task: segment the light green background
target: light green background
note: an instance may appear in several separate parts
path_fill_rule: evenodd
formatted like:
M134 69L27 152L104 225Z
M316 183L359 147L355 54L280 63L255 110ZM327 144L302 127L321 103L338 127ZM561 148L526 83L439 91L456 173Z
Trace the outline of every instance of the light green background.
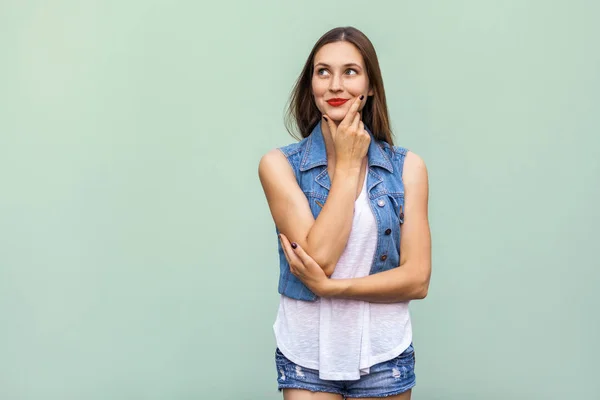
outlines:
M600 394L600 322L598 239L600 188L600 53L598 49L600 5L595 1L263 1L3 1L0 8L0 399L37 399L277 399L272 327L278 302L276 236L257 175L259 157L271 148L293 142L283 127L283 110L293 83L314 42L331 27L353 24L372 38L380 58L396 142L424 157L430 172L430 212L433 241L433 273L428 299L412 303L418 382L413 399L597 399Z

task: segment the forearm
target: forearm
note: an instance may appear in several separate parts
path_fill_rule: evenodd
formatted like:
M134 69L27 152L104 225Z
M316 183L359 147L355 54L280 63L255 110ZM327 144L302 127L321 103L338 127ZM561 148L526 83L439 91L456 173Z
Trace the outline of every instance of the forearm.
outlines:
M394 303L425 298L427 294L429 283L429 275L422 272L430 269L407 264L393 269L359 278L345 279L329 279L329 287L326 293L323 293L324 297L339 298L359 300L377 303Z
M336 168L329 193L321 211L308 233L306 241L308 254L320 265L327 275L331 275L346 245L352 226L356 193L358 187L359 169Z

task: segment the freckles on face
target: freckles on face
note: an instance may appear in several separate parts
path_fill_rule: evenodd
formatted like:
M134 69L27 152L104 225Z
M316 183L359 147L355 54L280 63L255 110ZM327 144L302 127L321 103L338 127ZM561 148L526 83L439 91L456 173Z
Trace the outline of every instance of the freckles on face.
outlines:
M365 95L361 108L365 105L367 96L372 94L369 88L369 80L362 56L356 47L351 43L342 41L326 44L315 55L313 65L312 90L315 102L321 113L329 115L334 120L342 120L355 99L361 95ZM337 106L326 102L335 98L348 100L343 105Z

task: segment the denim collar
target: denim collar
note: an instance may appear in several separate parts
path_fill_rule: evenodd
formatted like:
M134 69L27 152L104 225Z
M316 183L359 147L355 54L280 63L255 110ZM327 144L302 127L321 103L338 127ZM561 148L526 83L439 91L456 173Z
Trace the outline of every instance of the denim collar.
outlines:
M321 122L318 122L312 131L307 140L306 150L300 165L300 170L305 171L318 166L327 165L327 159L325 142L321 128ZM369 167L377 166L386 169L393 174L393 167L389 158L385 153L381 146L374 137L371 131L365 125L365 128L370 135L371 139L367 155Z

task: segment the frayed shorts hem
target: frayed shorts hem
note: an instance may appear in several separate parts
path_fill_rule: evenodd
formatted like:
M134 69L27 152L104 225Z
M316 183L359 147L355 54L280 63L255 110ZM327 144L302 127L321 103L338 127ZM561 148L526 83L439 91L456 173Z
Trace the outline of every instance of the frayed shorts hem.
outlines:
M348 399L357 398L383 398L398 395L406 392L410 390L415 386L416 382L413 381L412 383L402 388L389 392L385 393L373 394L354 394L349 397L343 392L332 389L330 390L321 388L317 389L313 387L306 385L308 386L290 384L284 385L278 385L278 390L281 391L284 389L296 389L305 390L313 392L320 392L336 394L343 396Z
M323 380L319 378L319 371L297 365L283 355L280 350L276 349L275 356L276 360L278 390L289 389L295 389L336 394L348 399L359 398L383 398L400 394L409 391L416 385L414 348L411 344L403 353L393 359L376 364L371 367L369 373L361 376L359 380L341 381Z
M383 398L398 395L406 392L410 390L415 386L415 382L413 382L413 383L402 388L391 392L386 393L372 394L353 394L346 398L349 398L347 399L362 398Z
M330 389L321 388L317 389L313 386L309 386L290 384L279 384L278 386L278 390L281 391L284 389L296 389L307 390L313 392L323 392L327 393L338 394L344 396L344 392L333 389L329 390Z

